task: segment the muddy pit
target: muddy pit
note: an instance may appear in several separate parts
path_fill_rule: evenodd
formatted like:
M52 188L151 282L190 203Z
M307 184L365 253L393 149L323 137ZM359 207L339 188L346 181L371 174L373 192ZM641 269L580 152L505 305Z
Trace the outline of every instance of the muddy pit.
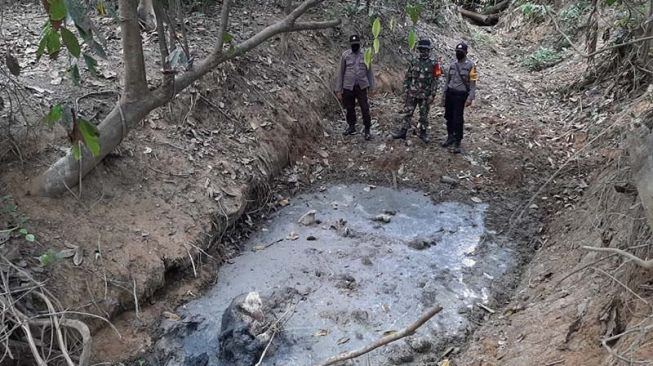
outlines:
M162 324L162 337L156 347L160 365L223 365L218 359L222 314L236 296L252 291L260 293L267 311L277 317L290 316L268 351L262 365L310 365L341 352L361 347L394 330L399 330L417 319L425 309L440 304L444 309L417 331L416 335L370 353L354 363L363 365L408 364L438 359L442 351L464 338L486 311L478 304L492 305L495 296L510 287L519 259L515 244L485 227L485 218L489 208L486 204L446 202L436 204L421 192L360 185L335 185L323 191L294 198L289 205L273 215L263 227L246 245L243 253L221 268L215 286L203 296L176 310L182 320L165 320Z

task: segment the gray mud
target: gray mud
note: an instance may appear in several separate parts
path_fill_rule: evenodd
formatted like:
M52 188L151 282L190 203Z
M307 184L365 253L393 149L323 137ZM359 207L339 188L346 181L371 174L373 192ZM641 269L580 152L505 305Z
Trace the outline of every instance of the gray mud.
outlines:
M323 192L298 196L289 205L272 216L259 232L248 241L242 254L221 268L216 285L203 296L178 309L182 322L165 321L162 325L164 335L155 348L167 365L198 364L217 365L218 338L222 313L233 298L244 292L256 291L271 299L270 309L278 316L286 312L293 313L262 365L294 366L311 365L330 356L366 345L389 331L401 329L418 318L426 308L439 303L444 309L420 329L417 334L392 346L377 350L355 362L362 365L419 364L426 359L433 360L449 345L464 338L474 326L473 316L482 312L477 303L491 304L495 295L511 286L511 275L519 261L512 242L497 239L494 232L486 230L484 223L488 205L451 202L436 204L420 192L359 185L335 185ZM315 210L315 224L308 217L303 224L297 221L310 210Z

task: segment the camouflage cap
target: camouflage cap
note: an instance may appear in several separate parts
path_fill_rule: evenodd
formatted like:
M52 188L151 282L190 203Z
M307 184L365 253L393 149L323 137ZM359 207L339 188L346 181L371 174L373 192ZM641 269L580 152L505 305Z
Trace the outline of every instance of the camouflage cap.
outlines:
M351 45L352 44L360 44L360 37L357 35L351 35L349 39Z
M463 51L466 55L468 51L468 47L466 43L462 42L456 46L456 51Z

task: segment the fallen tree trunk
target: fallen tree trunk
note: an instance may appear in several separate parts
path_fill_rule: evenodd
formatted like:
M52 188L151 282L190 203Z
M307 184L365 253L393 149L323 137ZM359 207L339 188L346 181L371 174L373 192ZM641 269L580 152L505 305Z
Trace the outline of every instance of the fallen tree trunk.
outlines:
M487 8L481 13L484 15L488 15L497 14L502 12L508 8L510 6L511 2L510 0L504 0L493 6Z
M478 13L461 8L460 7L459 11L461 15L481 25L492 26L497 24L499 20L499 15L495 14L486 15Z
M153 110L168 102L187 87L222 63L244 54L271 38L279 34L296 31L331 28L340 24L340 20L308 22L297 22L298 17L324 0L306 0L281 20L268 26L251 37L234 46L225 52L223 48L224 36L227 30L230 0L223 1L220 28L216 46L209 56L197 63L193 68L151 92L147 89L140 31L138 31L137 5L131 0L121 0L120 5L123 42L123 57L125 66L124 92L117 104L98 126L101 153L95 158L86 148L81 149L81 161L76 161L71 152L53 164L40 176L31 183L30 193L47 196L57 196L77 185L81 180L88 173L125 138L128 132Z

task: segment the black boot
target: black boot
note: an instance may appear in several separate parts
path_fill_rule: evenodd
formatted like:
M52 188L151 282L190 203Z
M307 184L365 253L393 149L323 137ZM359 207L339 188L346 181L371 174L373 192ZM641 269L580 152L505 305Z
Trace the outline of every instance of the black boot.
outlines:
M355 126L351 125L349 125L347 129L343 132L343 136L346 136L355 134L356 132Z
M440 145L443 147L448 147L452 145L456 141L452 135L448 135L447 139Z
M364 129L364 139L367 141L371 140L372 138L371 132L369 127L368 127Z
M427 144L431 141L426 130L425 129L421 129L418 136L423 142Z
M455 154L460 154L462 151L461 146L461 142L460 140L456 140L453 144L452 152Z
M392 138L395 139L406 139L407 130L405 128L401 128L392 134Z

